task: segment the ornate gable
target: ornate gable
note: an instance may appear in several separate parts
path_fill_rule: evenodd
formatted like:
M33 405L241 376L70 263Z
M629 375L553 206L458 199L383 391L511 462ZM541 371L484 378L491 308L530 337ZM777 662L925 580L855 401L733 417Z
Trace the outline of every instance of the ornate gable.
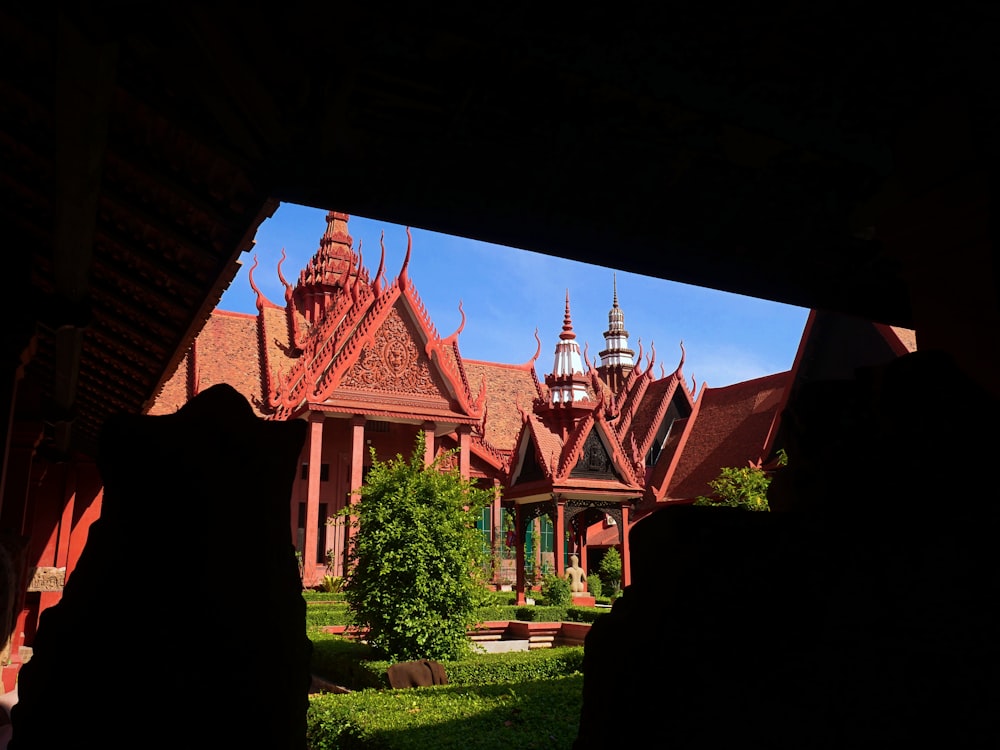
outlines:
M545 471L539 462L537 456L538 451L534 440L529 436L520 469L516 479L516 483L544 480L547 476Z
M612 458L596 430L592 429L585 440L575 465L570 472L570 476L576 478L590 478L613 479L622 482L622 477L616 468Z
M307 408L388 414L406 419L433 419L475 425L481 420L485 391L473 398L454 343L458 333L441 340L407 274L412 244L409 230L406 256L398 277L390 284L384 284L384 248L379 269L372 280L361 264L360 255L349 253L350 237L346 233L346 215L330 213L327 221L338 226L341 255L312 264L324 272L320 283L315 269L285 294L287 306L301 305L313 314L302 334L294 333L297 357L290 373L272 377L268 400L277 418L287 419ZM327 272L336 265L337 274Z
M345 372L340 381L341 388L403 394L435 399L447 405L451 398L440 374L424 351L424 344L419 339L413 323L406 320L397 302L368 341L361 349L355 362Z

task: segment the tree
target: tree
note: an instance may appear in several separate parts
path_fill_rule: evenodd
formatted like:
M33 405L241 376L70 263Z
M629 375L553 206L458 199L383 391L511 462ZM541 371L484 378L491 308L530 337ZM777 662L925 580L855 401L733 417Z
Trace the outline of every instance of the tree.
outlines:
M767 493L771 480L771 473L759 466L752 465L744 467L726 467L721 469L718 477L708 483L714 492L714 497L699 496L693 504L730 507L753 511L770 511ZM779 450L777 460L778 466L784 466L787 462L785 451Z
M607 591L609 597L615 598L621 588L621 583L623 568L621 555L616 547L609 547L601 559L598 568L599 575L602 583L602 589Z
M355 624L368 630L369 643L388 657L396 660L429 659L452 660L468 652L467 630L475 624L475 613L484 592L482 539L474 524L481 509L492 501L493 492L477 488L454 469L445 469L441 463L455 451L444 453L429 466L424 466L425 437L421 431L409 462L397 453L395 460L380 463L371 449L372 464L358 502L344 510L353 528L344 592Z

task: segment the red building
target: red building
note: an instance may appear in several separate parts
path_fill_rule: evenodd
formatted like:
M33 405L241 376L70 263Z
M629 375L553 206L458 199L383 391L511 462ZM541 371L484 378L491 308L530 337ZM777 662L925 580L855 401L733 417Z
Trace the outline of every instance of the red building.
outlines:
M318 250L293 284L285 280L280 262L276 271L285 287L284 301L268 300L253 279L264 270L254 264L249 280L257 294L257 314L213 311L146 413L171 414L205 388L225 381L241 392L262 419L309 421L309 430L289 508L289 533L302 557L304 586L317 585L326 574L343 575L348 529L336 516L362 484L373 450L380 460L411 453L419 430L426 436L426 462L454 448L461 474L495 490L495 502L479 523L495 555L495 584L515 583L520 602L544 569L562 574L572 551L588 571L608 547L618 547L623 559L623 586L630 583L628 528L656 508L710 494L708 483L725 466L768 466L780 444L780 417L798 377L826 377L914 349L912 332L829 314L811 314L792 370L721 388L695 388L684 376L684 350L669 372L654 352L632 351L614 286L604 349L593 363L579 347L573 328L569 292L552 368L541 380L536 373L541 342L530 361L514 364L467 360L461 354L458 339L465 323L444 338L436 330L407 271L412 246L393 280L382 259L373 275L353 248L346 213L329 212ZM33 542L23 550L24 597L6 653L4 685L12 688L19 664L28 656L40 613L57 602L101 507L101 482L92 460L83 457L25 481L30 515L23 524Z

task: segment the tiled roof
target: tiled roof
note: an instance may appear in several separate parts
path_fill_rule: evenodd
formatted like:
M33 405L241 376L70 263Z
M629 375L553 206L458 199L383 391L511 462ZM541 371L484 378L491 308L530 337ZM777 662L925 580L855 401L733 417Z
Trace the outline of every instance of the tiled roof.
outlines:
M227 383L246 396L257 412L261 414L259 407L262 387L262 374L257 332L257 318L251 315L227 312L215 312L209 319L197 339L195 347L195 361L197 368L197 387L200 392L213 385Z
M655 429L659 426L652 424L665 398L669 397L676 382L676 375L672 374L666 377L651 382L647 387L645 392L636 409L630 425L629 434L635 436L636 444L641 445L650 431Z
M189 401L192 386L200 392L215 384L228 383L246 396L259 416L264 413L259 409L261 390L261 367L257 331L257 317L248 314L214 311L200 332L193 347L185 356L181 364L166 383L147 414L155 415L172 413Z
M528 413L528 425L539 455L539 464L545 467L548 475L552 476L558 467L564 443L562 436L547 425L533 412Z
M704 388L700 397L700 408L691 430L667 494L667 499L692 499L711 492L708 482L716 478L721 468L747 466L750 461L756 462L767 457L762 455L782 403L782 398L791 378L791 372L787 371L720 388Z
M532 401L539 395L537 381L533 374L533 364L519 365L494 363L464 359L463 363L472 393L478 393L481 382L486 382L486 410L485 439L498 449L512 449L521 429L522 420L518 405L530 411Z

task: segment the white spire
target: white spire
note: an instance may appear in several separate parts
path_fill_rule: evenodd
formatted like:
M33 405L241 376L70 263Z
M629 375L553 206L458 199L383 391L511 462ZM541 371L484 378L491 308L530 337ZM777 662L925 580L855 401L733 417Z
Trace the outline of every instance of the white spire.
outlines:
M570 313L569 294L567 289L563 325L555 351L555 356L552 374L547 380L551 383L550 391L552 403L564 403L584 400L588 399L581 354L572 325Z
M609 328L604 333L606 348L599 353L602 368L619 365L627 369L634 368L634 351L628 347L628 333L624 326L624 315L618 304L617 294L616 275L613 275L613 305L609 313Z

